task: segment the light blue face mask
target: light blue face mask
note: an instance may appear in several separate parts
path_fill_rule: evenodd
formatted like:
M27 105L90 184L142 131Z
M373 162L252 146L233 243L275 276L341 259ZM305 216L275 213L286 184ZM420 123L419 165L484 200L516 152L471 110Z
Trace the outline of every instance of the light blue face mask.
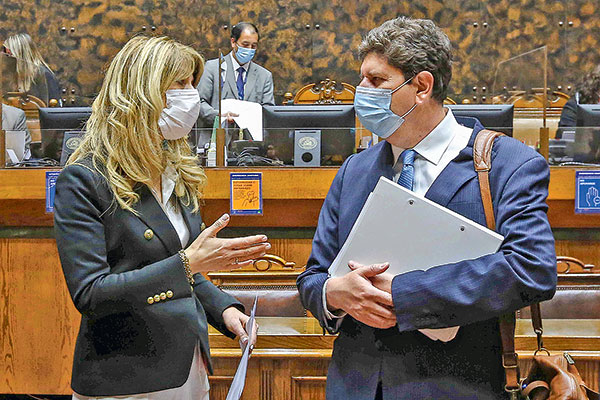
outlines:
M252 60L255 54L256 50L254 49L242 47L238 45L237 47L236 56L237 61L241 64L245 64Z
M357 86L354 101L355 111L362 125L368 130L385 139L394 133L404 122L407 115L414 110L417 104L413 106L403 115L399 116L390 110L392 94L410 82L413 78L410 78L394 89L382 89Z

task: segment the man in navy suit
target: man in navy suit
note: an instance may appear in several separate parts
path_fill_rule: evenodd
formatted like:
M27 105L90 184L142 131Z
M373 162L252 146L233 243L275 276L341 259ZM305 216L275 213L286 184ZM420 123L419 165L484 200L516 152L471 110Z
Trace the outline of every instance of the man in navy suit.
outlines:
M443 105L451 75L452 53L449 38L430 21L401 17L387 22L368 33L359 47L362 80L356 92L355 103L357 115L365 127L385 139L371 148L348 158L336 175L321 211L307 268L297 281L303 303L330 333L338 332L328 373L327 399L495 399L505 397L498 317L535 302L552 298L556 285L554 239L546 216L549 173L547 163L539 154L510 137L497 138L493 148L490 181L497 231L506 238L497 253L474 259L393 276L386 272L387 264L361 265L350 263L353 271L342 277L328 278L328 269L344 243L364 203L380 177L384 176L484 226L485 218L478 180L473 164L473 141L483 127L474 119L457 119ZM412 251L399 242L398 252Z

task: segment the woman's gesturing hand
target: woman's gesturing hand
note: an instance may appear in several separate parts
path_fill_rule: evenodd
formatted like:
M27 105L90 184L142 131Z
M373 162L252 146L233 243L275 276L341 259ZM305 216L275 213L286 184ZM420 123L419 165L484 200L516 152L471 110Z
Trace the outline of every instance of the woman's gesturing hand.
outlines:
M257 235L238 238L216 238L217 233L227 225L230 219L229 214L225 214L213 224L204 230L185 251L190 263L190 267L193 273L232 269L248 266L252 264L254 259L264 256L271 247L265 235Z

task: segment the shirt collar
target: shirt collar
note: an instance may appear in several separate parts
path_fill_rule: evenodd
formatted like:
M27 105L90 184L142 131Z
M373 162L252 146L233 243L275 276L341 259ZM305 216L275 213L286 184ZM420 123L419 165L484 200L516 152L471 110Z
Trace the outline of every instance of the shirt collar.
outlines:
M446 108L447 112L446 115L440 123L424 138L413 148L418 154L420 156L435 165L439 163L444 153L452 141L459 125L450 109ZM392 145L392 150L395 162L396 162L401 154L405 149Z
M238 70L241 65L247 73L249 66L252 61L250 61L242 65L239 64L235 57L234 58L233 51L230 54L233 66L234 71L236 71Z
M166 205L170 199L174 191L175 186L178 176L177 172L173 166L174 165L168 164L165 170L161 176L162 182L162 195L163 205Z

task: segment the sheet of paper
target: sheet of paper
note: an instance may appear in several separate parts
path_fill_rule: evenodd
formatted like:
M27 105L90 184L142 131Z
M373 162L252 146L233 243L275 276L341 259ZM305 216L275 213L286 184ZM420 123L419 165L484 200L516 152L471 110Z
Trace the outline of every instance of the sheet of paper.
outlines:
M248 129L254 140L259 141L263 141L262 110L262 106L258 103L234 99L224 99L221 106L222 114L229 112L231 112L239 115L233 118L239 127Z
M241 398L245 384L247 372L248 363L250 356L250 345L255 338L254 331L255 315L258 297L255 297L255 299L249 320L246 325L246 330L249 336L248 340L242 353L242 357L239 364L231 384L226 400L238 400Z

